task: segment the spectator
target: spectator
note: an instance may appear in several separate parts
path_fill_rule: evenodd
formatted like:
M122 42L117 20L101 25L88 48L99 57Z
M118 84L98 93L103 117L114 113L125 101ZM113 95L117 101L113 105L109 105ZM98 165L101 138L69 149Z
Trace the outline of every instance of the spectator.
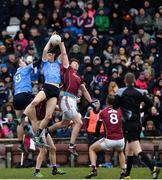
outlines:
M136 35L135 34L135 38L136 42L139 37L140 40L143 44L145 49L144 49L145 51L147 46L148 46L150 39L150 35L149 34L145 32L144 28L142 26L138 28L138 31ZM142 46L141 49L142 51Z
M8 58L8 56L6 46L2 45L0 47L0 57L1 63L6 63Z
M52 30L53 31L60 32L60 31L62 27L62 21L57 12L55 11L54 10L48 22L48 27L47 25L48 29L51 28Z
M74 44L70 50L69 55L69 59L74 58L78 59L81 64L83 61L83 59L84 55L80 52L80 48L79 45L75 44Z
M77 44L79 45L81 53L84 55L88 54L87 53L88 43L87 41L82 34L81 34L77 36Z
M128 50L130 49L133 43L133 37L130 32L128 28L129 27L124 27L123 30L122 35L119 35L118 44L122 46L123 44L122 45L122 40L125 39L127 43L127 45L129 49ZM131 51L126 51L129 52Z
M101 88L108 82L108 77L105 73L104 69L101 65L99 68L99 71L97 75L96 76L95 82L99 85L100 89Z
M7 101L8 103L9 91L5 86L5 85L4 81L0 80L0 109L4 106Z
M103 54L105 57L105 59L108 59L112 61L113 57L114 59L113 47L109 45L108 44L104 50L103 49Z
M134 85L140 89L147 89L147 84L145 80L145 76L144 72L141 72L138 78L135 83L136 84Z
M113 29L115 34L120 34L120 33L122 30L122 26L121 19L118 14L118 12L113 12L112 15L112 17L110 17L110 23L111 21L110 25L110 29Z
M6 48L8 52L12 52L13 50L13 40L11 36L10 36L6 30L2 30L2 32L0 34L0 41L2 44L0 45L4 45Z
M82 9L78 6L77 1L78 0L70 0L69 9L69 10L72 14L72 15L77 17L81 16L82 12L83 13Z
M15 75L16 69L15 64L17 60L16 61L16 57L14 53L10 53L8 56L8 58L7 65L9 74L13 77L14 73Z
M99 14L99 10L102 9L103 9L105 17L106 16L108 16L110 12L110 8L109 8L105 5L104 0L99 0L98 3L98 9L97 14Z
M77 26L77 19L80 17L73 16L70 10L67 10L64 18L63 19L63 25L66 25L66 20L68 19L72 20L73 25L76 26Z
M98 15L95 17L95 24L96 28L100 34L106 34L107 33L110 26L110 24L108 16L107 17L104 13L104 9L102 8L100 8L99 11Z
M159 12L156 12L153 20L154 27L155 31L159 31L162 30L162 17Z
M95 56L99 56L100 58L103 57L102 52L102 45L100 41L101 40L96 37L92 37L89 42L88 51L88 55L94 57Z
M23 33L21 32L17 32L15 39L15 44L14 45L16 50L16 47L19 45L23 46L22 47L22 51L24 52L26 48L28 45L28 40L25 38Z
M39 31L38 28L34 27L33 26L30 30L30 38L33 40L36 50L37 48L38 56L41 57L42 51L44 47L45 43L45 41L43 37L41 36Z
M75 38L78 34L82 34L82 30L81 30L75 26L74 27L73 23L71 19L66 19L65 23L65 27L63 29L64 34L66 32L70 32Z
M131 61L131 59L129 55L126 51L126 48L124 47L120 47L118 53L118 57L125 62L125 66L128 67L130 65Z
M147 121L146 129L144 131L144 136L159 136L160 135L159 131L155 128L153 121Z
M152 6L151 5L149 1L150 0L145 0L144 3L144 8L145 12L151 16L151 17L154 16L155 12L155 8Z
M70 48L74 45L76 40L75 39L70 32L67 32L63 33L64 42L67 52L69 52Z
M138 27L141 26L143 26L145 31L148 33L152 33L152 19L150 15L145 12L145 9L141 8L139 9L139 13L135 18L135 22Z
M93 3L94 2L90 1L88 2L87 3L87 10L86 10L89 18L90 17L94 17L96 13L96 11L94 7L93 8Z
M83 12L82 16L80 16L77 20L78 27L80 27L83 31L85 35L90 35L91 32L93 28L94 24L94 17L92 16L89 17L87 12L85 12L87 11Z

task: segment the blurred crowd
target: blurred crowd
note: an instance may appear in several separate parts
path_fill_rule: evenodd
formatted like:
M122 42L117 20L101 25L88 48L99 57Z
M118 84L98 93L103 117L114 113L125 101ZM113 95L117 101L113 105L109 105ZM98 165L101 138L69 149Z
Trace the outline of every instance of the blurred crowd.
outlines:
M0 137L16 137L16 132L15 113L12 105L13 95L13 76L16 71L16 63L20 57L28 63L37 61L41 61L42 50L54 30L63 36L69 59L74 57L80 61L79 74L85 79L86 86L93 98L100 100L101 108L105 107L105 102L108 91L109 82L115 81L119 88L124 86L124 75L128 72L133 72L136 77L136 87L148 91L150 97L153 101L153 106L148 113L140 117L143 123L144 131L143 135L149 135L154 136L162 134L162 41L162 3L158 0L143 0L139 1L121 0L43 0L4 0L0 2L0 96ZM43 82L43 78L41 68L41 63L34 69L32 77L33 87L33 94L36 94L41 88ZM19 26L20 30L14 36L6 31L6 29L10 22L11 17L17 17L20 22ZM78 101L81 114L84 116L88 105L84 98L80 98ZM63 130L68 137L70 133L69 128ZM77 96L81 97L80 91ZM64 133L62 131L58 136Z

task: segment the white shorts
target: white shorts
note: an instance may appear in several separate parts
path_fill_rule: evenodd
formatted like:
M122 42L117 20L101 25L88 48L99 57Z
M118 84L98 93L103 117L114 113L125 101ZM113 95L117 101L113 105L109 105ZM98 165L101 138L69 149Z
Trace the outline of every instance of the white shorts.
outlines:
M110 149L114 149L118 151L122 151L124 149L125 143L124 138L119 140L112 140L105 138L103 138L99 140L100 145L101 149L105 150Z
M61 99L61 101L60 106L63 113L63 115L62 119L65 120L71 120L78 114L77 107L77 100L78 99L67 96L63 96Z

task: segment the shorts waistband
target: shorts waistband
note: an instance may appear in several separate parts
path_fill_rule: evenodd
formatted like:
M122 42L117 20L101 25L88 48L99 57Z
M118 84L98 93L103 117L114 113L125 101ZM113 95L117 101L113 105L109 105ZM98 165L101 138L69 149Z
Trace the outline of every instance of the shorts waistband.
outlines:
M44 84L49 84L57 87L58 88L59 88L59 84L55 83L46 83Z
M64 96L68 96L72 98L77 99L78 97L68 92L64 91L60 93L62 94L60 95Z

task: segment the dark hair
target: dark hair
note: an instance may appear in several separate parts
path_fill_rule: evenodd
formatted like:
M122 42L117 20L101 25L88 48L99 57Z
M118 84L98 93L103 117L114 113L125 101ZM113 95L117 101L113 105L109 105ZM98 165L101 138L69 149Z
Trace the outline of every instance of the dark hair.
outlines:
M129 85L133 85L135 82L135 75L134 74L129 72L129 74L128 72L125 76L125 82Z
M107 100L106 101L108 105L115 105L115 96L111 94L110 93L107 97Z
M74 61L78 63L79 64L80 64L79 60L75 58L71 58L70 60L70 64Z

